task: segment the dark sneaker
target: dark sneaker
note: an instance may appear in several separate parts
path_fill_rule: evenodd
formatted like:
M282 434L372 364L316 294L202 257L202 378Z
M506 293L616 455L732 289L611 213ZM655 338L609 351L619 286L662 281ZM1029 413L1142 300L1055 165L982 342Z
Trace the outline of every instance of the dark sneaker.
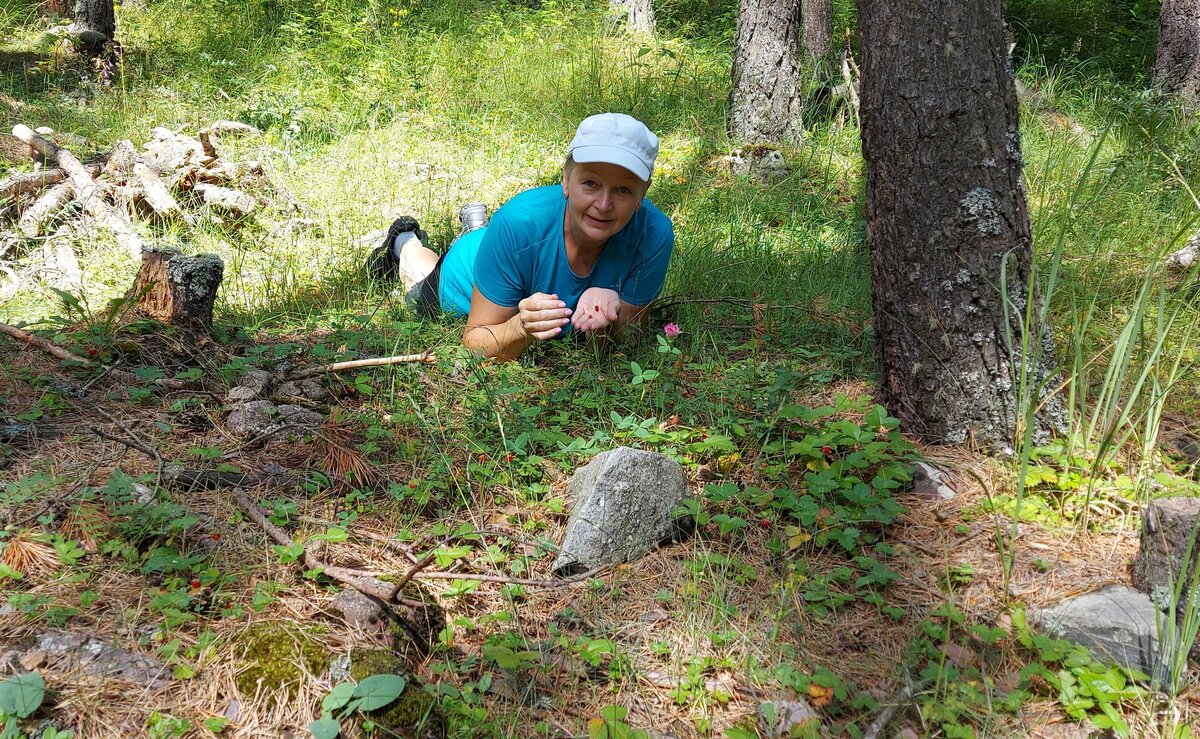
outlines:
M402 216L394 221L389 228L381 245L373 250L367 260L365 267L370 278L383 281L396 279L398 275L399 260L393 249L394 242L399 234L412 231L420 241L426 242L426 234L419 224L417 220L409 216Z
M477 229L484 227L488 224L487 206L483 203L470 203L461 207L460 214L461 233L465 234Z

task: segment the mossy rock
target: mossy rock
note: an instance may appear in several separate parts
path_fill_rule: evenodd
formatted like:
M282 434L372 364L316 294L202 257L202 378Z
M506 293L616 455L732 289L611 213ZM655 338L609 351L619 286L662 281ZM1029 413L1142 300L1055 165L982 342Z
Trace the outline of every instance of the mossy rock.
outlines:
M320 675L328 669L331 661L328 652L315 637L319 630L284 622L261 622L252 625L233 639L234 650L241 668L235 676L235 684L240 694L247 699L254 696L261 686L264 695L272 696L281 691L290 697L294 696L306 675Z
M388 650L355 648L350 653L350 678L356 682L360 682L370 676L380 674L399 674L406 678L406 687L402 694L388 706L365 713L368 719L382 729L384 736L398 736L410 739L438 739L446 735L446 723L437 706L434 697L422 689L421 685L409 674L403 660Z
M425 640L428 645L436 642L440 633L447 625L445 613L433 595L417 581L411 579L402 589L400 595L406 599L419 601L427 605L423 608L417 608L406 606L395 606L400 614L406 619L415 632ZM398 649L410 638L400 627L393 623L390 630ZM385 582L398 582L401 576L384 574L377 579Z

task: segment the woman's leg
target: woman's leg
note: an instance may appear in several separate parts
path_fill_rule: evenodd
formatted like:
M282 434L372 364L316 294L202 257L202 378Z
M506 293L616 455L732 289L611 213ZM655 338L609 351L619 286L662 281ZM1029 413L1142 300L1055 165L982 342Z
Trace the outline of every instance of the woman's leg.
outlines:
M397 236L394 249L397 259L397 275L406 291L410 289L430 274L438 262L439 256L436 252L423 245L413 232L404 232Z

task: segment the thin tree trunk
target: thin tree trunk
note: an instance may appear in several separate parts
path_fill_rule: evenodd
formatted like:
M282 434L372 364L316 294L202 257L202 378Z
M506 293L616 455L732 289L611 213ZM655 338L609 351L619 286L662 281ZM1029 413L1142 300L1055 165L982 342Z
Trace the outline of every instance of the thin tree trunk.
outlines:
M624 21L629 32L640 35L653 36L656 29L655 16L651 0L610 0L610 9L612 16L617 22Z
M1177 95L1191 106L1200 103L1200 0L1163 0L1160 13L1160 29L1153 75L1154 83L1168 93Z
M808 53L819 58L825 58L830 52L832 48L832 0L802 0L803 46Z
M859 0L858 21L862 43L862 138L867 170L867 234L870 247L877 361L881 372L881 399L908 431L933 442L974 444L1000 450L1012 445L1022 417L1018 396L1023 372L1026 387L1043 388L1052 364L1052 343L1046 329L1035 326L1024 342L1023 322L1032 264L1032 237L1023 184L1017 101L1012 77L1007 69L1000 0L934 0L915 4L902 0ZM1063 428L1062 404L1050 397L1039 419L1040 440L1048 428Z
M800 25L800 0L740 0L733 57L728 126L730 135L735 141L747 143L792 143L802 140L802 97L799 82L798 33Z

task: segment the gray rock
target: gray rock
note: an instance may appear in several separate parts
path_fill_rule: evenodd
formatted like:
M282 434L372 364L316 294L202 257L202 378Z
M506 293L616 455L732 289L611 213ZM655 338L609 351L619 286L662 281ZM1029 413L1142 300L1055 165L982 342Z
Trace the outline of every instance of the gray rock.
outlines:
M947 475L940 469L924 462L917 462L914 467L912 495L925 500L935 501L952 500L957 494L954 488L947 484Z
M1145 593L1123 585L1112 585L1098 591L1067 599L1047 608L1030 611L1028 619L1031 626L1044 632L1088 647L1096 658L1153 676L1161 674L1156 619L1158 610Z
M803 699L781 700L760 704L758 715L760 735L769 739L782 739L795 736L808 736L802 732L809 731L815 736L820 723L820 718L816 711Z
M553 565L554 572L561 575L583 572L604 565L613 565L636 560L673 534L672 513L689 491L680 465L665 455L623 447L598 454L588 465L577 471L568 483L567 494L573 508L559 553Z
M241 379L241 384L229 390L226 397L226 402L245 402L262 397L267 393L274 379L271 373L255 369L247 372Z
M330 399L330 394L321 383L311 378L298 381L289 381L282 384L275 390L275 396L280 399L302 398L316 402L324 402Z
M48 632L37 637L35 649L43 653L47 667L55 671L69 672L81 669L86 675L124 680L149 686L152 690L171 684L173 679L169 668L161 662L149 656L124 649L87 635L65 632Z
M253 197L241 191L206 183L198 183L193 190L202 197L204 203L226 214L239 218L244 218L255 210L257 203Z
M325 418L320 414L302 407L293 405L277 405L265 400L254 400L237 406L226 419L226 425L231 432L238 435L274 435L274 433L300 433L311 432L324 423Z
M357 590L351 588L347 588L338 593L331 603L331 607L340 612L345 622L352 627L367 627L377 622L382 617L382 610L380 606Z
M1186 245L1168 257L1167 261L1168 265L1180 269L1187 269L1193 266L1200 258L1200 233L1192 236L1186 244Z

